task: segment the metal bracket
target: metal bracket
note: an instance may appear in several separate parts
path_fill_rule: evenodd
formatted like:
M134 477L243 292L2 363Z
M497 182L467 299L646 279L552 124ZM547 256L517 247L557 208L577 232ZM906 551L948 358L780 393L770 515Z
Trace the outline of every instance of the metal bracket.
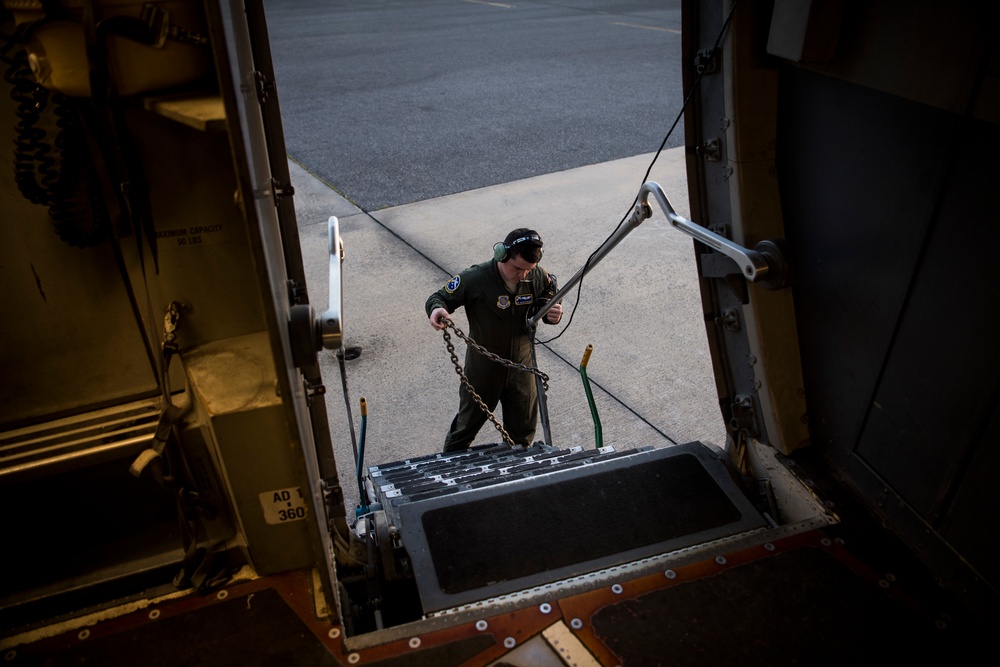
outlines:
M757 424L753 397L749 395L736 395L731 406L731 411L730 426L734 432L743 431L749 436L756 437L760 434Z
M695 71L699 74L710 74L716 72L718 68L717 53L715 49L703 49L698 51L694 59L694 63Z
M323 396L326 392L326 386L322 383L312 383L306 379L303 383L303 386L308 400L315 396Z
M737 332L740 330L740 320L738 311L735 309L728 309L719 317L714 320L715 324L721 327L726 331Z
M173 300L167 307L164 317L164 345L173 345L176 341L176 332L180 320L183 307L181 303Z
M705 161L712 162L716 162L721 160L721 144L720 139L716 137L711 139L701 146L697 147L697 152L702 156Z

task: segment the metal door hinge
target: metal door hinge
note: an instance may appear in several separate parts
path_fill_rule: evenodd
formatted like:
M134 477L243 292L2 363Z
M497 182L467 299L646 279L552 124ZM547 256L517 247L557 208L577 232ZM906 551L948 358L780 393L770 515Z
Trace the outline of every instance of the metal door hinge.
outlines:
M271 181L271 190L276 209L281 206L281 199L284 197L292 197L295 193L294 187L289 183L284 183L272 178Z
M257 96L259 101L262 105L266 103L269 96L275 92L275 82L264 75L262 72L255 70L252 74L255 84Z
M748 437L758 437L759 431L756 419L754 400L750 395L741 394L735 396L731 408L731 413L730 426L734 432L743 431Z
M314 384L304 379L303 384L307 398L308 400L316 396L323 396L326 392L325 384L319 383Z

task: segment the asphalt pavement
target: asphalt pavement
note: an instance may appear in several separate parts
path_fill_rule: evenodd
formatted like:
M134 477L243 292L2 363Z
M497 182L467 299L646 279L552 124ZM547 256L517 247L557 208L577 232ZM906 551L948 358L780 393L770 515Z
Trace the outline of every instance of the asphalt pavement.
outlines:
M288 153L364 210L376 210L649 152L659 146L682 105L680 0L519 0L515 2L486 2L479 0L265 0L269 35ZM668 148L683 144L682 124L668 140Z
M459 381L440 332L433 331L422 308L428 295L460 270L491 257L493 244L519 225L537 229L545 241L544 266L566 284L629 211L654 154L645 154L364 213L294 161L290 163L297 215L311 301L318 310L326 309L328 288L327 219L337 215L345 248L343 271L345 345L361 347L361 356L344 362L356 439L362 438L359 399L364 396L369 407L363 437L366 464L382 463L438 452L458 404ZM562 325L539 327L538 340L545 341L565 329L560 337L537 347L538 366L550 376L547 404L554 447L595 447L595 426L578 365L588 344L595 346L587 369L605 444L620 449L649 445L659 447L696 440L722 447L726 434L716 395L700 301L692 239L671 228L659 209L584 277L578 305L575 292L565 298ZM348 508L357 504L353 450L340 366L334 353L323 351L321 358L332 437ZM683 147L662 152L648 179L661 184L675 210L688 216ZM487 422L475 443L501 442L500 435ZM459 358L464 358L464 343L453 336ZM460 310L453 321L469 331Z

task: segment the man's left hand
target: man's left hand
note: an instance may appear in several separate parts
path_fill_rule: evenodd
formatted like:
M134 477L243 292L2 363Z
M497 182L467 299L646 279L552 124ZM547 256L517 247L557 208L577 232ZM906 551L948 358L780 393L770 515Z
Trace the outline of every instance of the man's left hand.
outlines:
M545 318L546 321L552 324L556 324L560 321L562 316L563 308L561 303L557 303L546 313Z

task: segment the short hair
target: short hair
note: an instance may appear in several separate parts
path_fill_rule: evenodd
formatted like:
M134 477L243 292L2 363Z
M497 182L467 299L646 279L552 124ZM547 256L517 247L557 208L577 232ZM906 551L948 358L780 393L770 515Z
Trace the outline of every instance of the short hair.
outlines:
M536 231L525 228L518 228L510 232L505 239L504 243L509 250L509 257L519 256L530 263L536 264L541 260L543 243L541 237Z

